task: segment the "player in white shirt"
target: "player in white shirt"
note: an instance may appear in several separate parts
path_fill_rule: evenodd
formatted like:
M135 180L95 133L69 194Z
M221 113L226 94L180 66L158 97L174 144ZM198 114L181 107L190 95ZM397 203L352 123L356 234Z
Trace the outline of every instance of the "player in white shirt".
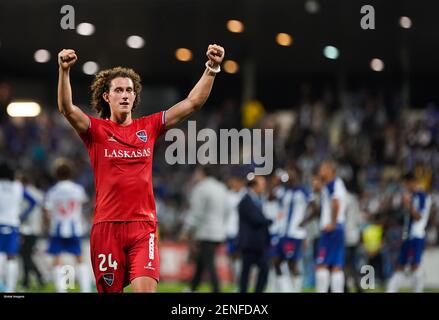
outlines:
M389 281L388 285L387 292L397 292L399 289L404 277L403 270L406 265L411 265L412 281L412 292L422 292L424 287L422 271L419 267L424 249L425 243L425 230L429 217L432 201L430 196L420 188L417 180L413 173L409 173L403 176L403 182L406 192L403 196L403 204L407 212L403 234L403 241L398 259L398 264L395 272Z
M344 266L345 251L344 244L344 225L347 196L347 191L343 182L340 178L336 176L336 165L334 161L330 160L326 160L320 165L319 174L323 183L323 187L321 197L321 209L320 226L321 234L319 242L318 256L316 262L316 292L328 292L329 287L331 287L331 292L344 292L344 274L343 270Z
M237 239L239 228L239 221L238 206L245 192L245 182L239 173L235 172L228 178L227 183L229 189L227 194L226 215L226 241L227 253L230 259L232 272L233 272L234 282L238 287L239 284L239 276L241 272L241 261L237 246Z
M43 234L43 216L44 192L31 183L30 174L21 174L19 178L21 182L22 182L26 192L30 194L34 199L36 203L31 212L25 217L23 217L22 222L20 226L21 242L20 254L22 259L23 271L22 285L27 290L29 287L30 274L32 273L36 276L40 289L45 285L42 274L34 260L34 250L36 242ZM26 202L22 202L22 209L28 208Z
M77 264L77 269L76 273L79 277L80 288L82 292L90 292L91 278L89 272L89 267L83 261L81 246L81 238L83 234L82 207L89 200L83 187L70 180L72 176L72 166L66 159L57 159L55 163L55 176L58 182L51 188L47 192L44 206L46 214L50 221L50 229L49 233L50 237L49 246L47 252L54 257L54 274L55 286L58 292L66 292L62 282L64 272L61 263L61 253L65 252L75 255Z
M302 248L303 240L306 236L306 231L301 225L304 220L306 213L310 197L308 191L300 185L301 179L301 172L297 167L292 166L287 169L289 178L282 197L280 201L280 209L282 213L282 218L280 222L279 241L276 250L276 256L274 260L274 264L277 277L276 281L278 290L282 292L301 292L302 288L302 278L298 266L299 261L302 255ZM284 261L287 262L289 271L282 273L281 266Z
M4 283L4 277L6 277L6 286L5 291L10 292L15 291L18 277L18 262L16 258L19 250L19 232L20 220L27 216L34 206L36 202L24 189L22 183L14 180L14 172L10 166L5 163L1 163L0 166L0 284ZM21 212L22 200L27 200L30 204L25 212Z
M269 190L267 198L263 205L263 212L266 218L272 221L269 227L270 243L268 254L271 261L267 285L267 292L280 292L287 291L283 286L279 288L279 282L277 273L275 269L274 263L278 255L278 249L280 238L281 225L283 217L283 213L281 210L281 202L286 190L284 182L288 180L288 174L282 169L277 169L273 175L268 179L268 190ZM288 267L281 265L284 270L288 273Z

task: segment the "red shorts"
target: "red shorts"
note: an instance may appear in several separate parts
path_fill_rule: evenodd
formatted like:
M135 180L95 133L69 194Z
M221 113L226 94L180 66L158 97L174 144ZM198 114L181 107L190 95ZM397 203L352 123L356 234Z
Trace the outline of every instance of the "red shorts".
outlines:
M96 285L98 292L123 292L123 288L129 284L135 278L142 276L147 276L153 278L158 282L159 278L160 265L159 260L156 222L152 221L132 221L128 222L101 222L93 225L91 232L90 241L91 261L96 281Z

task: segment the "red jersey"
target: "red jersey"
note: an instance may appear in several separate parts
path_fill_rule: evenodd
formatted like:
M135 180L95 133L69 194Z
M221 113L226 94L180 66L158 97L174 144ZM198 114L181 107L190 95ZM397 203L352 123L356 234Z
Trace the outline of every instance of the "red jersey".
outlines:
M105 221L156 221L156 212L152 181L152 167L154 144L156 140L165 130L165 112L163 111L148 116L133 120L131 124L127 126L120 125L108 119L98 119L90 116L90 126L88 130L80 135L88 150L93 170L96 190L96 203L94 213L94 224Z

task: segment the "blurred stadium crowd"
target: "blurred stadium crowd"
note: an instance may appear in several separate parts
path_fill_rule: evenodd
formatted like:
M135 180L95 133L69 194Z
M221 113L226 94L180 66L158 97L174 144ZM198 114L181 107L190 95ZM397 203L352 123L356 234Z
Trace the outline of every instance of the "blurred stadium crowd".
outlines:
M195 115L191 120L196 120L198 128L224 129L249 127L274 129L275 175L279 168L294 163L302 172L302 184L310 186L313 170L325 159L331 157L338 162L338 176L342 178L355 203L345 231L355 234L347 237L347 245L355 248L355 264L356 268L366 263L374 265L378 269L377 277L384 284L393 271L399 250L404 219L400 178L403 172L413 171L425 190L432 195L433 203L426 235L426 246L431 247L439 245L439 154L439 108L433 104L417 109L406 107L398 100L386 101L379 94L373 94L366 89L343 93L342 98L336 99L334 92L327 92L318 97L313 94L311 85L303 83L300 104L284 110L273 110L254 101L241 106L238 101L226 100L218 105L210 105ZM91 198L94 193L93 177L86 150L78 136L53 106L47 108L36 118L9 118L4 110L12 98L10 94L12 88L4 81L0 86L0 147L2 158L14 166L33 185L44 192L55 183L51 170L53 163L59 156L71 159L75 165L75 181L83 186ZM189 201L194 184L194 166L184 165L167 165L164 155L168 144L163 137L156 143L153 172L154 186L161 239L178 241L184 224L191 210ZM304 255L304 287L312 287L314 283L312 267L314 242L318 237L318 228L314 222L307 226L308 230ZM217 165L217 175L224 185L231 167ZM86 231L91 227L93 202L85 210ZM43 226L37 236L43 238L48 236ZM89 113L89 109L79 102L80 106ZM185 122L181 127L184 131Z

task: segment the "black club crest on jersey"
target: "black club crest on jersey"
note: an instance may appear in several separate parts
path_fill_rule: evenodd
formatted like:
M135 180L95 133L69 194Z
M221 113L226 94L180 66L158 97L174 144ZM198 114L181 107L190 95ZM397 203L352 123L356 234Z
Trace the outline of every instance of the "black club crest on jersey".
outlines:
M146 142L147 140L147 135L145 130L141 130L137 132L136 133L137 137L143 142Z
M108 286L112 286L112 285L114 281L114 274L112 273L107 273L103 275L103 278L105 282Z

